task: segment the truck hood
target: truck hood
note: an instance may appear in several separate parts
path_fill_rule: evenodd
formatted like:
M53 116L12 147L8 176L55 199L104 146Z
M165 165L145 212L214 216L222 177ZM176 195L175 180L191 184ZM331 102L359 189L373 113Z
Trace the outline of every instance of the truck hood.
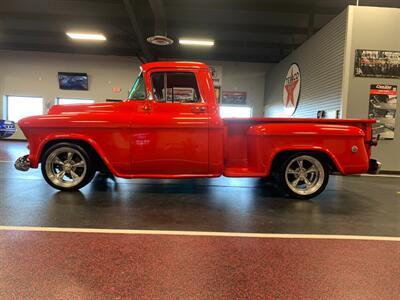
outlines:
M106 113L115 111L118 106L118 103L98 103L94 104L78 104L58 105L54 105L49 109L48 114L52 115L55 114L71 114L75 113L92 112L102 112Z

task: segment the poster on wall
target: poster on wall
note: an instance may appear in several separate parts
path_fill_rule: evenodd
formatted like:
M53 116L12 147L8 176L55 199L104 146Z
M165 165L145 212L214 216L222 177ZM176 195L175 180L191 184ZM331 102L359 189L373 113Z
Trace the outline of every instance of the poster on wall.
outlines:
M394 138L395 122L397 99L397 85L375 84L370 86L369 109L369 118L373 118L377 120L377 123L373 124L373 134L375 135L379 134L381 139L390 140Z
M222 84L222 66L209 66L212 76L213 82L215 87L220 87Z
M301 83L301 76L299 67L296 63L292 63L288 70L284 81L283 90L283 99L284 110L285 114L289 116L293 115L297 108L298 102L300 97Z
M355 68L354 73L356 77L366 77L389 78L400 78L400 51L369 50L357 49L355 55Z
M237 91L222 91L221 103L224 104L230 104L241 105L245 105L247 101L247 92Z

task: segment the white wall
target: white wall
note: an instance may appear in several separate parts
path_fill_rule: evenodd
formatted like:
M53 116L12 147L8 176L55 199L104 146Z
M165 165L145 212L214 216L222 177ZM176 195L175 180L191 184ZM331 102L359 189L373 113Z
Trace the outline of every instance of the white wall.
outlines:
M56 97L89 98L99 102L103 101L107 98L115 99L122 99L126 97L131 85L138 73L140 63L136 58L126 57L83 55L49 53L33 52L6 51L0 52L0 91L1 101L4 101L3 96L7 95L26 96L36 96L44 98L44 111L55 102ZM86 72L89 76L89 91L68 91L59 89L57 75L59 71L72 72ZM117 86L122 88L121 93L112 93L112 87ZM12 138L24 138L23 133L19 130ZM0 105L0 117L4 117L3 111L4 105Z
M108 98L113 99L125 99L128 92L139 71L140 61L134 57L103 56L36 52L12 51L0 51L0 118L5 117L3 113L3 96L7 95L28 96L38 96L44 98L44 111L53 104L57 97L86 98L93 99L97 102L101 102ZM226 90L246 91L249 105L253 107L253 116L263 116L264 83L266 71L270 68L271 64L244 63L217 61L207 61L206 63L214 65L221 65L223 70L221 91ZM57 75L59 71L66 72L86 72L89 76L89 91L68 91L59 89ZM112 87L121 87L122 91L118 93L112 93ZM24 138L20 130L12 138Z
M342 83L344 52L345 47L347 11L346 10L337 16L273 68L266 78L265 87L265 115L275 117L286 116L284 112L283 97L283 87L286 75L289 68L292 63L298 63L301 74L301 89L297 109L292 117L317 117L317 110L334 111L340 109L342 100Z
M351 34L351 38L349 41L349 64L347 69L348 83L347 91L344 97L347 118L367 118L369 106L369 93L371 84L394 84L400 87L400 79L380 78L369 78L355 77L354 73L355 53L356 49L387 50L400 51L400 37L399 33L400 23L400 9L389 8L367 7L358 6L360 7L350 7L350 13L349 20L351 20L348 30ZM378 147L373 148L373 157L378 159L383 163L382 170L400 171L400 96L398 95L394 140L384 140L380 141Z
M250 63L238 62L233 62L207 61L204 62L210 65L221 65L223 69L223 74L221 92L224 91L243 91L247 92L247 104L253 108L253 116L264 116L264 94L266 74L272 69L275 64Z

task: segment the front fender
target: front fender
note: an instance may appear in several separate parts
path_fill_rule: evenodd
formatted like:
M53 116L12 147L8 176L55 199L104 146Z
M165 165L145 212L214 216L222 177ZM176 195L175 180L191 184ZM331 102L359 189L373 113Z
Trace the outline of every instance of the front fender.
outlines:
M29 159L31 168L37 168L39 164L44 151L45 147L49 142L58 141L65 141L72 140L76 141L76 140L84 142L90 145L97 153L107 167L113 174L117 173L113 166L100 146L95 140L85 135L81 134L70 134L52 134L48 135L37 144L33 143L29 143L30 150Z

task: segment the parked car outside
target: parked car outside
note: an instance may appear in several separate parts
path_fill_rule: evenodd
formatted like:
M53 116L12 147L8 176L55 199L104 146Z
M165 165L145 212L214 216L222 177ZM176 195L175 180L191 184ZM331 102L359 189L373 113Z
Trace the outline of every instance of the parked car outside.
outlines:
M12 136L16 131L16 127L15 122L7 120L0 120L0 138L7 138Z

